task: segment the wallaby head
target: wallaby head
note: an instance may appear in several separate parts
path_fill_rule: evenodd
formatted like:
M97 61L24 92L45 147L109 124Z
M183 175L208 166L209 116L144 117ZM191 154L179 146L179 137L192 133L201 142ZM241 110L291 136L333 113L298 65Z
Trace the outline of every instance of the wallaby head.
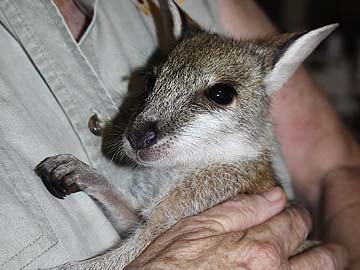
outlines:
M273 142L272 128L270 116L270 104L271 94L282 87L305 59L317 46L325 38L336 28L336 24L323 27L309 32L286 34L253 40L237 40L202 30L193 20L172 1L159 1L164 7L167 22L172 21L171 34L174 46L163 64L154 68L153 72L147 77L145 102L129 124L123 138L123 146L126 154L140 164L146 166L164 166L195 165L235 161L243 159L255 158L258 154L270 149Z

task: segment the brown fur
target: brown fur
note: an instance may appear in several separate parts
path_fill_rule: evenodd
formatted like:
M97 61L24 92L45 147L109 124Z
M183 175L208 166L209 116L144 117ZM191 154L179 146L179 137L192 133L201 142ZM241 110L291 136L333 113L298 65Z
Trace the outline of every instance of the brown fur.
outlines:
M176 221L185 217L191 215L195 212L199 213L240 193L257 194L271 190L277 184L270 160L269 153L264 153L261 158L247 162L241 165L237 164L230 165L226 164L207 167L195 172L178 185L152 209L148 222L156 228L160 224L168 224L169 220ZM153 230L156 236L164 232L164 230ZM195 200L199 208L194 211L193 206ZM220 191L215 193L213 190Z
M160 235L165 232L181 219L198 214L240 193L255 194L265 192L278 185L271 160L276 142L274 137L270 115L270 93L279 89L291 76L301 62L336 26L329 26L319 29L303 39L304 43L296 43L304 33L288 34L250 41L236 40L201 30L174 2L166 2L161 3L172 8L165 9L166 13L173 12L181 17L181 24L174 33L182 32L164 63L156 67L153 72L152 85L128 122L121 139L124 152L141 166L135 173L138 181L131 189L132 200L137 202L144 221L136 225L132 234L116 249L105 254L86 261L65 264L56 269L122 269L143 252L145 248ZM214 101L205 94L217 83L223 89L229 86L233 94L231 102L224 105ZM60 165L54 168L45 162L38 169L45 172L45 183L53 181L55 187L64 187L62 180L52 176ZM80 170L77 175L95 175L87 169L86 174ZM71 184L78 184L76 178ZM106 196L98 197L106 201ZM299 45L291 47L294 42ZM150 137L155 139L148 143ZM89 187L83 190L88 193ZM50 158L52 165L56 163ZM117 201L115 195L111 199Z

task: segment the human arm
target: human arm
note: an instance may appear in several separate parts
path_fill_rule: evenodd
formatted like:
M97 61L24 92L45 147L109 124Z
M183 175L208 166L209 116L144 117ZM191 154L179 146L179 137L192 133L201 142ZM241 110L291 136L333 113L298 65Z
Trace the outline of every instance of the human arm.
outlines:
M324 178L323 202L324 208L324 213L322 221L324 226L323 235L323 239L337 242L348 248L351 260L351 269L359 269L360 265L360 248L359 244L360 234L358 227L360 223L360 196L360 167L355 168L343 168L332 171Z

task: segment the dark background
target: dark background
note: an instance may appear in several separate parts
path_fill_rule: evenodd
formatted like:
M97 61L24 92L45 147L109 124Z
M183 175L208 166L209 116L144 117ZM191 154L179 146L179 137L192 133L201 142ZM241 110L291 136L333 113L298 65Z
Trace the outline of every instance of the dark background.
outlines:
M306 63L308 69L314 78L324 89L329 98L334 105L346 124L360 141L360 76L359 72L360 68L360 0L354 0L258 0L258 2L272 19L282 32L291 32L312 29L336 22L340 23L340 27L316 50Z

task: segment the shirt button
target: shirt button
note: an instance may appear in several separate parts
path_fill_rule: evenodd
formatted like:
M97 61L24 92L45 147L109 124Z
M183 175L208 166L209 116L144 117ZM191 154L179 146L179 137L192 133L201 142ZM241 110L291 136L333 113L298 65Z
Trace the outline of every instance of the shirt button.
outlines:
M97 136L101 136L103 131L104 131L106 124L107 121L101 120L96 112L91 117L88 122L88 127L91 132L92 133Z

